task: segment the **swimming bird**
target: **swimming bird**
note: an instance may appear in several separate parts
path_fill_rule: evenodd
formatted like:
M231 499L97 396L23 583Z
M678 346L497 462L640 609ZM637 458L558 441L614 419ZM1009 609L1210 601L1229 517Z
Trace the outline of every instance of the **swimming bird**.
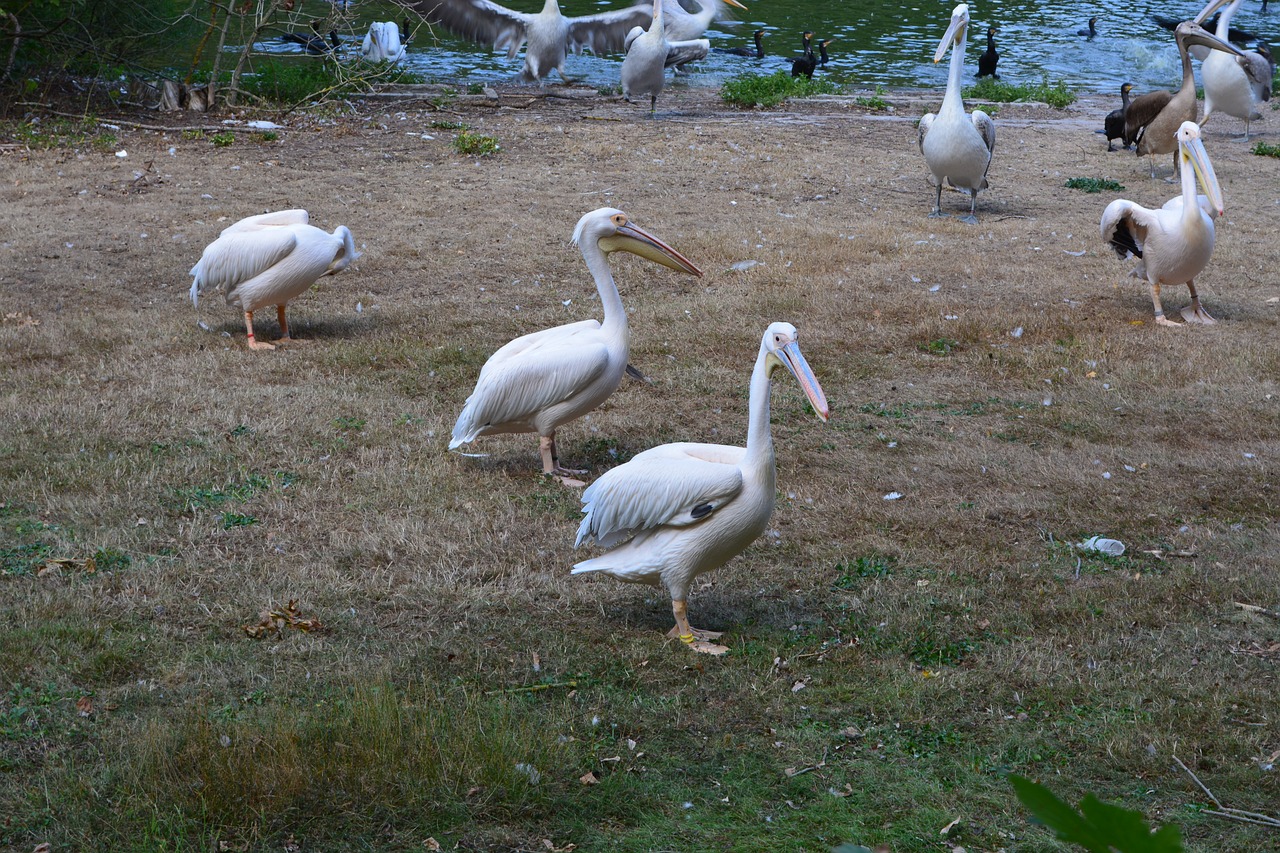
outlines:
M1109 152L1114 150L1112 139L1120 139L1124 144L1126 150L1133 141L1126 136L1126 113L1130 104L1130 93L1133 88L1131 83L1125 82L1121 87L1122 106L1108 113L1104 121L1104 132L1107 138Z
M1245 124L1244 140L1248 140L1250 120L1262 118L1258 105L1270 100L1274 66L1267 57L1256 51L1243 51L1240 56L1233 56L1221 51L1210 51L1210 55L1204 58L1201 69L1204 92L1205 111L1199 125L1204 125L1216 110L1244 120ZM1200 17L1227 4L1220 14L1216 32L1217 38L1225 40L1230 29L1230 20L1241 4L1242 0L1214 0L1201 12Z
M557 0L546 0L540 13L526 13L514 11L489 0L413 0L406 4L417 10L428 23L441 26L462 37L506 51L509 58L514 59L527 40L523 78L529 81L541 80L554 69L568 82L564 67L568 50L578 54L584 47L599 54L622 50L627 33L636 26L648 27L653 15L646 6L636 6L584 16L568 17L561 13Z
M665 8L662 0L654 0L652 21L647 30L635 26L628 35L625 42L626 52L620 71L621 87L624 98L631 103L635 97L650 96L652 117L656 114L656 99L664 87L666 68L705 58L710 49L710 42L704 38L675 42L668 40L664 26Z
M818 61L812 50L812 39L814 34L810 31L806 31L802 37L803 51L802 55L793 59L792 63L791 74L793 78L804 76L808 79L812 79L817 66Z
M1193 21L1186 21L1179 24L1175 31L1175 39L1179 52L1182 68L1182 85L1176 94L1163 90L1145 94L1132 100L1126 112L1126 138L1133 138L1137 143L1137 155L1151 155L1151 177L1155 176L1154 157L1159 154L1175 153L1175 172L1177 168L1177 131L1184 121L1196 122L1198 109L1195 84L1189 52L1190 46L1197 45L1241 55L1237 48L1209 33Z
M996 69L999 58L994 39L994 34L998 31L997 27L992 26L987 28L987 50L979 57L977 77L990 76L994 79L1000 79Z
M1097 17L1096 16L1089 18L1088 27L1077 30L1077 35L1092 39L1097 35L1096 25Z
M602 475L582 495L584 517L578 530L575 547L592 542L609 550L605 554L574 564L572 575L600 571L622 581L665 585L671 597L675 625L670 634L700 652L723 654L728 648L711 642L721 634L692 628L687 617L687 596L694 577L721 566L742 551L765 530L774 507L776 490L775 454L770 429L770 395L772 375L782 366L796 378L818 417L825 422L830 414L824 393L799 348L795 326L779 321L765 329L751 377L746 447L696 443L672 443L648 449Z
M744 57L759 59L764 59L765 53L762 41L764 36L768 33L762 29L756 29L753 34L753 38L755 45L754 49L744 47L728 48L714 48L715 52Z
M402 43L401 32L396 22L373 22L368 32L364 38L362 46L362 55L367 61L374 62L386 61L391 62L397 62L405 56L406 50Z
M207 246L190 273L194 278L189 297L198 308L199 294L220 288L224 289L226 303L240 308L244 312L249 348L257 350L275 349L273 345L256 341L252 322L253 312L263 306L276 305L281 339L293 341L286 319L286 303L305 291L321 277L338 273L359 257L350 229L339 225L332 234L309 224L307 210L294 209L247 217L224 229L216 240Z
M969 16L966 3L955 6L949 26L935 54L934 63L939 62L950 48L951 54L948 81L942 104L937 114L929 113L921 118L918 131L919 146L937 183L936 203L930 217L942 217L941 196L944 179L955 187L968 190L971 195L971 212L960 221L976 224L976 199L979 191L988 187L986 176L993 154L995 142L995 124L983 110L974 109L971 115L966 115L961 94L961 80Z
M1160 296L1161 285L1187 284L1192 304L1182 310L1186 322L1211 324L1215 322L1201 306L1193 279L1208 265L1214 246L1214 218L1224 213L1221 190L1201 140L1199 128L1194 121L1185 121L1176 133L1181 176L1181 195L1167 202L1159 209L1152 210L1125 199L1114 200L1104 210L1100 225L1101 235L1122 260L1132 255L1142 260L1131 275L1149 281L1157 325L1178 326L1165 317ZM1206 195L1197 197L1197 178Z
M298 44L309 54L316 55L322 55L340 47L341 42L336 30L330 30L327 43L324 36L320 35L313 20L311 24L312 35L305 35L293 32L284 33L279 37L283 41Z
M467 399L451 434L450 451L485 434L534 432L539 436L543 472L572 487L584 484L566 475L584 472L561 468L555 442L556 429L596 408L617 389L627 368L629 341L627 317L607 259L614 251L625 251L676 270L701 277L701 271L677 251L631 222L626 214L614 208L602 208L581 216L573 236L595 281L604 312L603 322L590 319L521 336L498 349L482 368L474 390Z
M819 50L819 65L825 67L829 61L829 56L827 50L828 45L836 39L833 38L822 40L818 42Z

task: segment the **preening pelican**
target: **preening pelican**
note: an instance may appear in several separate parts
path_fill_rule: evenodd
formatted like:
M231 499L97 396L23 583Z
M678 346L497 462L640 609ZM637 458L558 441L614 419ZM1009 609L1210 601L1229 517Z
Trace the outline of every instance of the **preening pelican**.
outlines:
M324 276L338 273L359 257L350 229L339 225L332 234L310 225L307 210L294 209L247 217L224 229L216 240L207 246L190 273L194 278L189 295L196 306L201 293L220 288L224 289L226 303L240 308L244 312L249 348L259 350L275 349L273 345L256 341L252 323L253 312L262 306L276 305L281 339L292 340L286 318L286 304Z
M669 41L665 27L665 5L662 0L654 0L652 20L647 30L635 27L626 37L626 54L620 70L622 94L629 103L638 97L649 96L651 101L651 116L656 113L656 98L665 86L665 68L705 58L710 49L710 42L704 38L684 41Z
M371 26L363 41L362 48L362 54L365 59L371 62L378 62L383 61L396 62L404 57L407 49L403 46L400 29L395 22L374 22Z
M1125 82L1121 87L1122 106L1108 113L1104 120L1104 131L1108 144L1108 151L1113 151L1112 139L1120 139L1123 143L1126 150L1134 141L1126 136L1126 114L1130 104L1130 93L1134 87L1131 83Z
M1201 306L1194 281L1210 260L1214 245L1214 218L1224 213L1221 189L1201 140L1199 128L1193 120L1182 123L1177 133L1181 175L1181 194L1154 211L1127 200L1115 199L1104 210L1100 225L1102 236L1122 259L1132 255L1142 260L1131 275L1149 281L1156 321L1160 325L1178 326L1165 317L1160 297L1161 285L1187 284L1192 302L1181 314L1187 322L1202 323L1215 322ZM1197 177L1206 195L1198 197L1196 191Z
M822 389L800 351L795 327L786 322L772 323L764 333L750 383L747 447L694 443L672 443L652 448L602 475L582 495L584 515L574 547L593 541L610 552L574 565L572 574L600 571L620 580L666 586L671 596L675 625L670 633L698 651L722 655L728 648L711 642L721 634L692 628L687 619L687 597L693 577L722 565L741 552L765 530L775 504L775 455L770 429L770 391L772 375L781 365L798 380L819 418L826 421L830 413Z
M1000 79L996 69L999 58L999 54L995 46L994 36L998 29L995 25L987 28L987 50L979 57L977 77L990 76L994 79Z
M439 25L462 37L506 51L509 58L515 59L521 46L527 42L523 75L526 80L540 80L555 69L565 81L569 80L564 70L567 51L572 50L576 55L584 47L598 54L622 50L628 32L635 26L648 27L653 16L646 6L634 6L587 16L569 17L562 15L557 0L546 0L541 13L525 13L512 10L487 0L413 0L405 4L417 10L428 23Z
M1189 52L1190 46L1197 45L1241 56L1239 50L1208 32L1193 21L1184 21L1176 27L1175 36L1182 67L1182 85L1176 94L1161 90L1143 95L1132 100L1126 112L1126 138L1136 139L1138 156L1151 155L1151 176L1154 177L1154 155L1174 152L1176 172L1178 144L1176 135L1183 122L1196 121L1198 108L1195 83Z
M572 487L585 485L565 475L584 472L560 468L555 441L556 429L596 408L616 390L628 365L629 335L626 314L607 259L613 251L625 251L682 272L701 277L701 271L677 251L632 223L622 211L604 207L581 217L573 236L594 278L603 307L604 323L592 319L560 326L516 338L496 351L482 368L474 390L467 400L452 432L451 451L485 434L533 432L539 435L543 472Z
M1257 51L1243 51L1239 57L1219 51L1211 51L1203 61L1201 70L1204 89L1205 112L1200 124L1204 125L1216 109L1245 121L1244 140L1249 138L1249 121L1260 118L1259 104L1270 100L1274 66ZM1230 29L1230 20L1241 4L1242 0L1213 0L1198 17L1197 21L1226 4L1219 17L1216 34L1219 39L1227 40Z
M969 16L966 3L955 6L950 24L935 54L934 63L939 62L950 48L951 54L949 76L943 102L938 113L923 116L919 125L919 146L937 183L936 203L930 217L942 217L941 196L944 179L955 187L968 190L971 195L971 212L960 221L976 223L976 199L979 191L988 187L986 178L995 145L995 124L983 110L975 109L970 116L965 114L961 93L961 81Z

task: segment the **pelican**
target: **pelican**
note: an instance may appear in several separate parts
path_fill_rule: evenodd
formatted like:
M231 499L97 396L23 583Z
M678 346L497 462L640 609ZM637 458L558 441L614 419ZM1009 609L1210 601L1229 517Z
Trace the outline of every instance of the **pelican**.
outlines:
M729 17L724 7L729 6L746 10L745 6L737 0L698 0L699 12L690 12L677 0L661 0L664 17L665 36L672 42L692 40L701 38L714 21Z
M1219 51L1210 51L1210 55L1203 59L1202 74L1204 90L1205 112L1200 124L1204 125L1216 109L1245 121L1244 140L1249 138L1249 121L1262 117L1257 108L1260 103L1270 100L1274 69L1270 62L1256 51L1245 51L1239 56L1232 56ZM1219 39L1227 40L1232 16L1238 9L1243 0L1213 0L1197 18L1198 20L1226 4L1219 17L1216 34Z
M226 303L240 308L244 312L249 348L257 350L272 350L274 345L256 341L252 323L253 312L264 305L276 305L281 339L293 341L286 320L286 304L324 276L339 273L359 257L350 229L339 225L332 234L310 225L307 210L294 209L247 217L224 229L216 240L207 246L190 273L194 278L190 291L192 302L197 306L200 293L219 288L224 288Z
M991 76L994 80L999 78L996 68L999 59L999 54L996 48L994 36L998 29L995 25L987 28L987 49L979 58L977 77Z
M362 57L371 62L378 62L382 61L397 62L405 56L406 50L402 43L401 31L395 22L374 22L371 26L363 41L362 48Z
M652 14L645 6L637 6L585 16L569 17L562 15L557 0L546 0L540 13L525 13L509 9L489 0L414 0L407 4L416 9L429 24L438 24L464 38L505 50L509 58L514 59L527 40L523 77L530 81L540 80L555 69L565 81L569 80L564 70L567 51L578 53L585 47L598 54L622 50L627 33L634 27L650 25Z
M1077 35L1091 39L1097 35L1096 25L1097 17L1095 16L1089 19L1087 28L1082 28L1077 31Z
M961 81L969 16L966 3L955 6L950 24L935 54L934 63L939 62L950 48L951 54L949 76L943 102L937 114L929 113L922 117L919 126L919 146L937 183L936 205L930 217L942 217L941 196L944 178L953 186L968 190L971 195L971 212L960 221L976 224L976 200L978 192L988 186L986 178L995 145L995 124L985 112L975 108L970 116L965 114L961 93Z
M626 313L608 263L608 254L623 250L676 270L701 277L701 271L677 251L632 223L623 211L603 207L580 218L573 236L594 278L604 311L604 323L591 319L521 336L498 349L482 367L475 389L466 401L452 432L451 451L485 434L533 432L539 435L543 472L572 487L585 484L566 475L584 472L561 468L555 444L556 429L596 408L616 390L628 365L629 335Z
M651 101L651 116L656 115L656 99L665 85L665 68L704 58L710 50L710 42L704 38L684 41L669 41L665 27L665 6L662 0L654 0L652 20L647 30L640 27L633 28L626 38L626 54L621 67L621 87L624 98L630 103L635 97L649 96Z
M1131 83L1125 82L1121 87L1122 106L1108 113L1104 120L1104 132L1107 138L1109 152L1114 150L1112 143L1112 139L1121 139L1126 150L1133 141L1126 136L1126 113L1130 104L1130 93L1134 87Z
M1136 139L1138 156L1151 155L1151 176L1154 177L1154 155L1174 152L1176 172L1179 144L1175 135L1184 121L1196 121L1198 108L1195 84L1189 52L1190 46L1199 45L1221 51L1241 55L1237 48L1209 33L1193 21L1184 21L1176 27L1175 36L1182 67L1182 85L1176 94L1161 90L1143 95L1132 100L1126 112L1126 138Z
M777 321L765 330L751 378L746 447L696 443L673 443L652 448L602 475L582 494L584 517L578 530L575 547L594 541L609 552L575 564L572 574L600 571L620 580L666 586L671 596L675 625L670 634L698 651L722 655L728 648L711 642L721 634L692 628L687 617L687 597L693 577L721 566L741 552L765 530L775 503L775 456L770 429L770 391L772 374L783 366L796 378L821 421L830 415L823 391L799 349L795 326Z
M1214 218L1224 213L1220 186L1201 140L1199 128L1193 120L1182 123L1177 133L1181 176L1181 195L1169 200L1159 209L1151 210L1125 199L1114 200L1104 210L1100 225L1102 236L1122 259L1132 255L1142 260L1132 274L1149 282L1157 325L1178 326L1164 316L1160 295L1161 285L1188 284L1192 304L1181 311L1186 322L1211 324L1215 322L1200 304L1193 278L1207 266L1214 247ZM1196 191L1197 178L1206 195L1198 197Z

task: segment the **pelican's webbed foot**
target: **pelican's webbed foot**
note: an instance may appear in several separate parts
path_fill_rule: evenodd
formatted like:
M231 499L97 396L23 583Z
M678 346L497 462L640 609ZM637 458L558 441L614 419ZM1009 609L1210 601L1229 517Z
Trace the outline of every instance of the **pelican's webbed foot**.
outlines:
M1217 321L1208 314L1200 305L1198 301L1194 301L1191 305L1183 308L1180 313L1184 320L1188 323L1202 324L1207 325L1216 324Z

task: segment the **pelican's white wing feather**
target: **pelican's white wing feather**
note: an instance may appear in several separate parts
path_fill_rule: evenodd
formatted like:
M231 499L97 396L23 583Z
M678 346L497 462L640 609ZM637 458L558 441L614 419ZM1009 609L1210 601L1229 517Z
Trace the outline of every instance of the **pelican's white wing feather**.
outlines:
M1100 230L1104 241L1111 245L1121 259L1129 256L1142 257L1142 249L1146 241L1148 230L1157 226L1156 211L1152 211L1126 199L1116 199L1105 208L1100 224Z
M927 113L921 117L918 127L918 145L923 153L923 145L925 138L933 124L936 117L935 113Z
M241 222L223 232L222 236L206 247L200 259L189 272L194 278L191 290L192 302L198 304L199 293L222 288L228 294L237 286L256 277L270 269L294 251L298 243L298 236L292 228L260 228L256 230L237 229Z
M569 47L577 54L584 48L596 54L614 53L624 50L624 42L631 29L637 26L647 28L652 22L651 6L636 6L591 15L569 18Z
M978 131L988 151L994 154L994 150L996 139L996 127L994 122L988 114L979 109L974 109L971 114L972 121L974 126Z
M674 66L705 59L710 51L710 42L706 39L695 39L686 41L668 42L668 50L664 67L669 68Z
M602 547L610 547L643 530L661 526L684 526L696 524L722 507L742 491L743 481L739 464L746 448L704 444L679 443L660 446L641 453L625 464L606 472L583 492L583 517L574 547L593 540Z
M515 58L526 37L526 28L536 15L515 11L488 0L434 0L417 4L428 23L441 26L462 37L506 51L509 58Z
M1267 58L1255 51L1245 51L1243 57L1234 57L1244 71L1255 98L1259 101L1270 101L1272 86L1274 74L1274 67Z
M307 211L303 209L286 210L271 212L244 218L222 230L220 236L238 232L259 230L267 228L301 224L309 224L309 216Z
M558 347L567 345L570 341L586 333L598 332L601 326L598 320L588 319L523 335L507 343L493 353L482 368L480 376L509 360L518 357L523 353L543 347Z

